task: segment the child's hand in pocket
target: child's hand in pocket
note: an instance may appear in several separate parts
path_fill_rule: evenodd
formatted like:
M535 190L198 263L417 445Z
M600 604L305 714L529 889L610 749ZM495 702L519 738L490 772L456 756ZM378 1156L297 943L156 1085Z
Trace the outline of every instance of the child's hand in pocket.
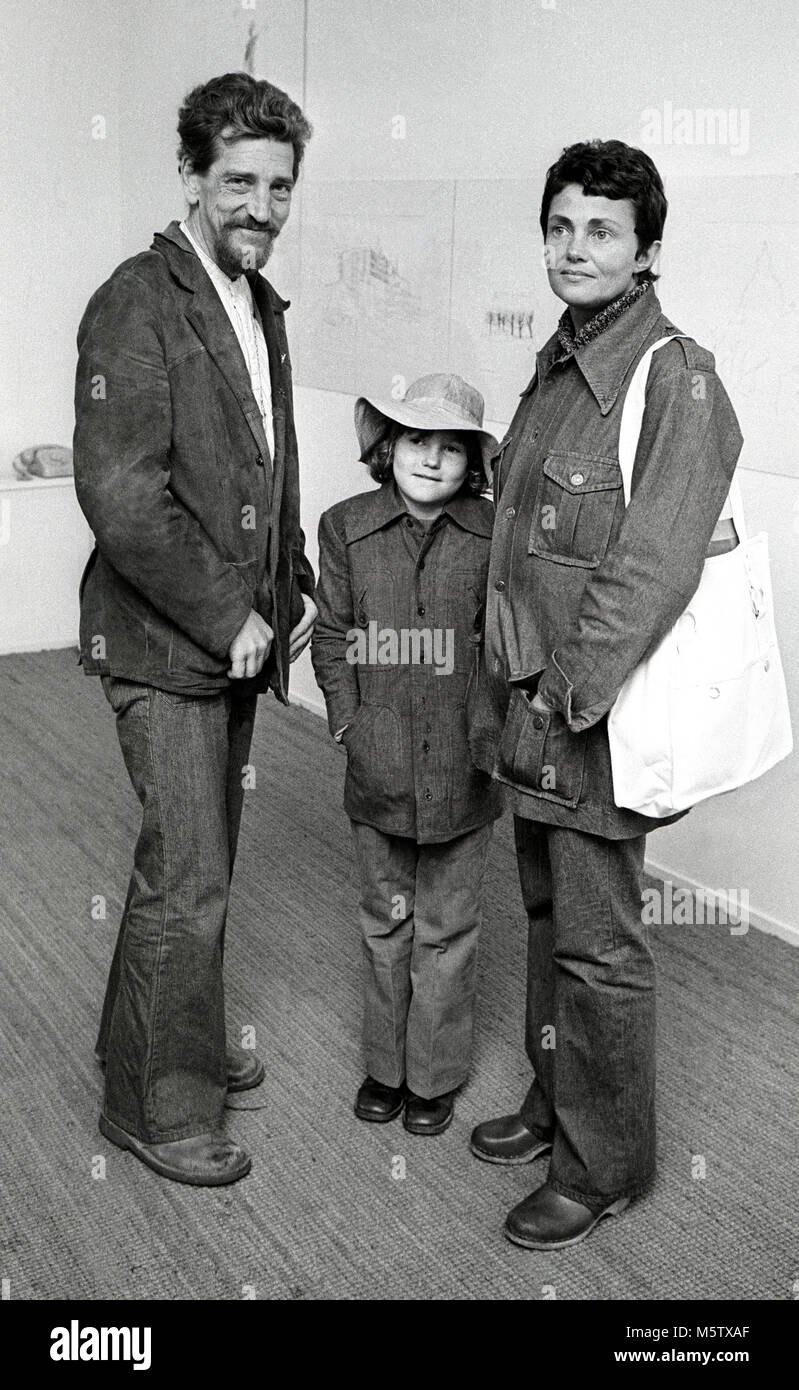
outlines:
M317 606L309 596L303 593L302 598L304 609L304 614L297 625L291 632L289 638L289 657L292 664L298 657L310 641L318 612Z

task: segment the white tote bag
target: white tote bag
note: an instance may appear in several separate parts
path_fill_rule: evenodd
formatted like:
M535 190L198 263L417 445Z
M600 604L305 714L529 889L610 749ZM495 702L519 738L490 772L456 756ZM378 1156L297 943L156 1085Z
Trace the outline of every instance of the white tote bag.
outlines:
M774 625L767 534L747 538L738 484L734 479L721 516L731 515L740 541L735 549L706 560L699 587L682 616L654 651L627 679L609 714L608 725L615 803L655 818L666 817L757 778L790 753L793 747L787 694ZM657 341L643 356L633 376L623 409L619 445L625 504L629 505L634 461L641 428L651 355L672 338Z

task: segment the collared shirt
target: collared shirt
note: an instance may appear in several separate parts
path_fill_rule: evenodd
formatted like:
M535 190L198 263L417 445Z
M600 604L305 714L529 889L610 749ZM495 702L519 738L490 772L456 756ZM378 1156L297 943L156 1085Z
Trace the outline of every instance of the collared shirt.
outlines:
M230 279L210 257L194 237L185 219L180 225L180 229L191 243L216 290L233 328L242 351L250 378L254 395L259 407L272 459L275 453L271 382L268 351L262 326L254 305L252 294L246 275L242 274L235 280Z

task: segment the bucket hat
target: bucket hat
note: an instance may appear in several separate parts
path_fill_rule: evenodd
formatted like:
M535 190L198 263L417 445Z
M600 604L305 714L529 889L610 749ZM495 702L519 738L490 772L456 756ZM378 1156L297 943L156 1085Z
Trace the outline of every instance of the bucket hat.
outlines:
M384 438L392 421L410 429L437 431L446 430L477 433L480 440L485 471L489 477L488 461L498 447L498 441L489 433L482 429L484 406L483 396L458 375L442 373L423 376L412 382L402 400L387 400L361 396L355 403L355 426L361 453L361 460L366 461L373 448Z

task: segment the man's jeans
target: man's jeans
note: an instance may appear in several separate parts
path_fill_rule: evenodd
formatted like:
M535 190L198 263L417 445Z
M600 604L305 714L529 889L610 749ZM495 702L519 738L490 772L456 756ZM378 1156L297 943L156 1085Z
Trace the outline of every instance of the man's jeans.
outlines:
M459 1087L468 1077L471 1056L481 887L493 826L489 824L446 843L419 844L412 838L390 835L353 820L352 830L361 879L360 920L363 935L365 1000L364 1042L367 1073L386 1086L398 1087L404 1080L419 1097L433 1098Z
M226 693L205 698L180 696L122 679L103 677L104 691L116 713L118 735L127 770L144 812L132 875L107 988L97 1045L98 1054L107 1058L104 1114L113 1122L145 1143L172 1141L220 1128L226 1093L226 1043L222 969L223 941L230 884L243 802L243 769L248 761L257 696Z
M519 1112L527 1127L553 1145L548 1181L556 1191L599 1211L620 1196L635 1196L650 1186L655 1168L655 968L642 923L642 884L645 836L616 841L515 817L516 847L522 894L529 921L526 1048L536 1076Z

